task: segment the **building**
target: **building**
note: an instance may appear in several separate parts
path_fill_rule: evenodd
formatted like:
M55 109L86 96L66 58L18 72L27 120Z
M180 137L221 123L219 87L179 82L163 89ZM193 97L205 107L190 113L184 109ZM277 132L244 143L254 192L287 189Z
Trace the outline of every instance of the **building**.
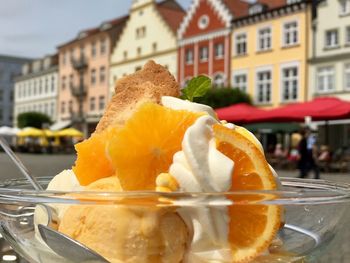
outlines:
M142 67L148 60L152 59L156 62L165 66L175 77L177 74L177 44L176 35L177 29L185 13L181 6L174 0L167 0L160 2L153 0L133 0L129 14L129 18L121 36L111 55L110 84L111 92L114 92L114 84L117 79L121 77L134 72Z
M283 105L289 103L307 101L308 83L308 57L310 38L309 30L312 21L311 17L312 9L311 1L303 0L259 0L250 6L247 16L233 20L231 77L233 86L241 89L250 94L255 105L263 107L270 107Z
M47 56L41 59L37 59L27 63L22 66L22 74L15 79L15 91L14 114L14 126L17 126L17 116L22 113L27 112L38 112L48 115L53 122L57 120L57 102L58 70L58 55L56 54L51 56Z
M228 86L230 83L231 61L231 37L232 27L231 23L233 19L248 15L249 4L241 0L194 0L190 8L180 26L178 32L178 80L183 85L194 76L201 75L206 75L212 78L215 85L220 86Z
M109 77L110 55L121 33L128 18L127 15L113 20L102 23L99 27L81 31L76 38L58 47L59 59L59 86L58 109L58 122L54 125L57 129L72 125L83 131L86 135L94 131L96 125L103 113L106 103L109 99L109 85L108 81Z
M309 85L310 87L308 95L310 99L321 96L331 96L350 101L350 0L324 0L319 2L316 12L317 15L312 28L310 28L310 35L313 35L309 65ZM320 132L321 141L329 143L335 151L339 147L347 146L348 148L350 144L350 120L343 120L341 121L331 121L329 127L325 129L322 125L319 130Z
M13 120L13 111L14 89L14 81L15 77L21 74L22 65L30 60L30 59L8 56L0 55L0 126L6 125L7 126L12 126Z

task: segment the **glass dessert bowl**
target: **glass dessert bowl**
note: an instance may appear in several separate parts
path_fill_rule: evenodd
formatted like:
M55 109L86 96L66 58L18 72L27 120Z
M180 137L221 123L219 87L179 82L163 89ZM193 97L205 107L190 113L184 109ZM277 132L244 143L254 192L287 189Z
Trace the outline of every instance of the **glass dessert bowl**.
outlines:
M278 206L285 210L281 226L268 248L253 259L245 262L313 262L332 242L340 231L345 227L344 221L350 206L350 186L321 180L311 180L287 178L281 178L282 188L277 191L241 191L222 193L181 193L177 192L167 193L147 191L127 192L73 192L33 191L28 183L24 180L10 180L3 183L0 190L0 215L3 235L17 252L30 262L69 262L69 260L58 255L48 247L35 230L35 208L41 205L51 206L72 207L76 210L89 208L98 209L102 207L106 211L113 209L130 211L141 216L146 211L166 211L170 213L190 213L194 211L205 211L212 209L229 209L235 207L241 207L248 215L250 210L258 207ZM168 242L172 244L171 249L180 249L181 259L173 258L164 246L156 240L148 243L146 249L137 243L141 240L130 239L130 231L141 226L128 213L124 213L125 217L121 226L108 226L106 230L102 225L98 226L104 233L103 238L99 239L100 245L110 249L114 246L119 258L120 262L209 262L208 258L222 257L220 262L235 262L225 259L225 253L218 253L219 247L212 248L203 244L201 252L195 253L188 251L180 245L181 241L181 233L170 229L165 229L166 234L173 235ZM176 221L162 222L153 224L149 218L143 217L145 228L152 232L157 229L176 224ZM117 233L118 237L108 237L109 230L122 227L126 232L119 228ZM39 182L44 185L49 183L49 178L40 178ZM114 238L118 238L122 244L108 244ZM104 219L99 221L97 214L96 224L103 223ZM193 233L189 233L189 239L194 239ZM135 248L130 250L134 255L128 254L128 248ZM250 222L252 229L256 222ZM124 251L118 249L121 245Z

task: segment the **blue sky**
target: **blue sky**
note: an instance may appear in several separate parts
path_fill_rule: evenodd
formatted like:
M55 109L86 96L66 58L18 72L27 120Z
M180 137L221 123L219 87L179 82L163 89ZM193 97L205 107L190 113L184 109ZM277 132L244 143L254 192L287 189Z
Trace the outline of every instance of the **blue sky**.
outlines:
M132 0L1 0L0 17L0 54L30 57L40 57L49 54L54 53L56 46L67 41L74 37L82 29L97 26L103 21L111 19L127 13ZM179 0L179 2L186 9L192 0Z

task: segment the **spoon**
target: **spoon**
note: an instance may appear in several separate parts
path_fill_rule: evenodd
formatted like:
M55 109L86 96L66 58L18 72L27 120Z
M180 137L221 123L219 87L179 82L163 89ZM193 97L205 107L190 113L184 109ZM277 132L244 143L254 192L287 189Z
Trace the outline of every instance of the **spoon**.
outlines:
M96 252L77 241L47 226L39 224L38 227L41 236L48 246L55 252L59 255L73 262L109 262L104 258ZM41 191L44 189L31 174L22 162L12 150L9 146L4 138L0 136L0 144L6 153L25 177L37 191ZM57 221L57 215L56 211L52 208L45 205L42 205L48 213L48 226L54 225Z

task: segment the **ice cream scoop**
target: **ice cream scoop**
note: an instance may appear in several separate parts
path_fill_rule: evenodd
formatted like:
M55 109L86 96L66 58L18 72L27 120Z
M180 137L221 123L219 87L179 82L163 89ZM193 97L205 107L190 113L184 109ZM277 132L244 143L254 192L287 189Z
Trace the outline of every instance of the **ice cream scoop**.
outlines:
M177 263L181 262L184 256L186 248L186 243L188 239L188 230L183 220L177 213L170 209L151 207L136 207L130 208L126 206L116 205L79 205L69 207L66 211L62 219L59 227L59 231L67 235L93 249L111 262L116 263L122 262L126 263L147 262L151 263L158 262ZM95 191L121 191L118 178L114 176L98 180L87 187L86 190Z

